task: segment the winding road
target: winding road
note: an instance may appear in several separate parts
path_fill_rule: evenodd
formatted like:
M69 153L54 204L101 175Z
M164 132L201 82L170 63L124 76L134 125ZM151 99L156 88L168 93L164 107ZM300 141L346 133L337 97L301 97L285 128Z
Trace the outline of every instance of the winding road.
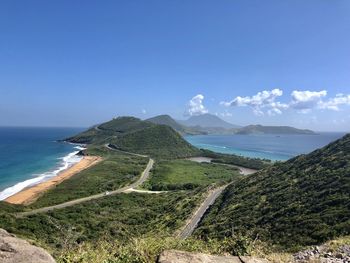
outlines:
M195 211L190 219L189 219L187 223L178 236L179 238L184 239L188 238L193 232L208 209L215 201L229 184L222 186L213 190L209 192L208 196L206 198L196 211ZM225 164L220 164L219 162L220 165L224 165L237 168L239 169L241 174L244 175L248 175L257 172L257 170L252 169L243 167L241 166ZM196 162L204 162L211 163L212 158L202 157L195 157L187 159Z
M146 168L145 169L142 173L139 179L135 182L127 186L118 189L113 191L108 192L108 194L105 192L98 194L82 198L77 199L56 205L51 206L32 210L27 212L19 213L15 216L19 217L23 217L32 215L40 213L43 213L57 209L60 209L72 206L86 202L102 198L104 197L122 193L134 192L138 192L153 193L152 191L146 191L138 190L134 189L141 185L146 181L149 176L150 170L153 168L154 160L150 158ZM159 192L153 192L156 193L161 193Z
M199 207L198 209L192 216L179 235L179 238L184 239L185 239L191 235L195 229L202 218L204 214L207 210L215 201L217 199L227 186L227 185L220 187L213 190L212 190L204 201Z

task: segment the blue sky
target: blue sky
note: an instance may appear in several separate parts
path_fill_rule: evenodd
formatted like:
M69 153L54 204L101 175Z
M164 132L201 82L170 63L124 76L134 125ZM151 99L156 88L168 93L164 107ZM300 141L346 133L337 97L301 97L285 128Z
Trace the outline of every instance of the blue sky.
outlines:
M20 1L2 0L0 4L0 125L23 126L87 126L107 120L117 115L133 115L144 118L166 112L179 120L190 114L214 113L233 123L248 124L290 125L318 130L350 131L350 0L289 0L281 1L239 0L208 1L202 0L112 1Z

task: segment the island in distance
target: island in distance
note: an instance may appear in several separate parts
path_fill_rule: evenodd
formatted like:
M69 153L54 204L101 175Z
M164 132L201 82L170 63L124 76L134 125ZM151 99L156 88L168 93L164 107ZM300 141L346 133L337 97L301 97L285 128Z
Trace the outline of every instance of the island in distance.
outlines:
M159 115L152 118L145 120L157 124L167 125L171 127L182 134L191 135L196 135L200 134L205 135L212 134L216 134L220 135L225 134L229 135L230 134L278 134L313 135L318 134L313 131L306 129L299 129L294 127L286 126L272 126L254 125L250 125L242 127L238 125L227 122L223 120L217 116L212 114L205 114L197 116L192 116L186 120L174 120L171 116L167 115Z

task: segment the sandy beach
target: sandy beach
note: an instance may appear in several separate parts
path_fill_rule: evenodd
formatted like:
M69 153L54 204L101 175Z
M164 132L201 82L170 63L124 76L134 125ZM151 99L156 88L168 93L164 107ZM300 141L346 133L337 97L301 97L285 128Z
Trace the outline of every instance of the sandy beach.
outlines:
M5 199L6 202L14 204L22 204L26 205L31 203L35 201L43 192L53 187L58 184L83 170L88 168L96 164L102 160L102 158L97 156L84 156L80 161L67 169L63 171L56 176L46 181L25 189Z

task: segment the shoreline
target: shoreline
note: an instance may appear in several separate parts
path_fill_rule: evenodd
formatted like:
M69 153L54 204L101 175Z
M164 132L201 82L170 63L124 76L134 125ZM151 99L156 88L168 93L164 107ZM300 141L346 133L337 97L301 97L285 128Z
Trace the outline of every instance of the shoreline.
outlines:
M46 191L59 184L65 180L82 171L96 164L102 160L102 158L97 156L84 156L80 161L60 172L55 176L47 180L26 188L10 196L3 200L8 203L15 204L19 204L26 205L32 203L42 195L42 193Z

